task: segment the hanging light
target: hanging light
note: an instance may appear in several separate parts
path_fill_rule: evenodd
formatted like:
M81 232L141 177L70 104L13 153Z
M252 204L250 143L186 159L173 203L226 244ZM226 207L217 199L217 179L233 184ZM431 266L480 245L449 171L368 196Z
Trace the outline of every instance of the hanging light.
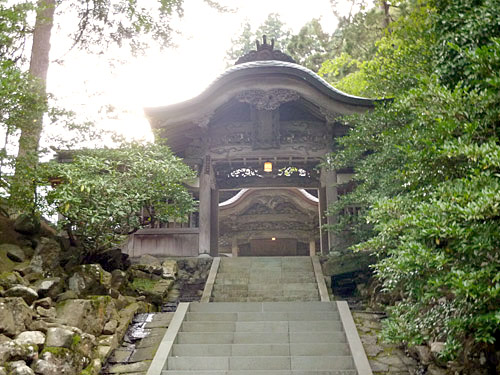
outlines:
M264 164L264 172L272 172L272 162L268 161L267 160Z

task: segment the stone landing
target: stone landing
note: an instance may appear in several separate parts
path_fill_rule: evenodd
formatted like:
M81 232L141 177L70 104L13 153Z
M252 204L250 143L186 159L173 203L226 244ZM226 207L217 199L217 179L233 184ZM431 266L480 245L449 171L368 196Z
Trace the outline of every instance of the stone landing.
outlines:
M211 302L257 302L310 301L320 301L320 297L311 257L239 257L237 258L221 258L219 267L212 293Z

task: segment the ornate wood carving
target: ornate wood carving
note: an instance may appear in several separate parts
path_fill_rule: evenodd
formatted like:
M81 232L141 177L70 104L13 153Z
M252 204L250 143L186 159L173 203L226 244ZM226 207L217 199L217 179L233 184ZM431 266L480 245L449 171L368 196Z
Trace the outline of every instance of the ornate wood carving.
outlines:
M256 39L256 46L257 50L252 50L243 56L242 56L236 61L235 65L253 61L272 60L284 61L292 63L296 63L294 59L290 56L286 54L279 50L274 50L274 39L271 39L271 44L267 44L267 38L264 34L262 44Z
M276 149L280 147L279 138L279 111L277 110L252 110L251 115L253 121L252 144L252 148L255 150L270 149Z
M320 122L302 121L289 121L280 123L280 145L290 145L298 150L306 149L310 151L316 151L329 148L331 144L331 140L328 136L328 132L325 128L325 124Z
M273 89L268 91L260 90L248 90L237 94L236 99L241 102L248 103L255 107L258 110L273 110L278 109L281 104L288 102L297 100L301 97L299 95L296 91L285 89Z

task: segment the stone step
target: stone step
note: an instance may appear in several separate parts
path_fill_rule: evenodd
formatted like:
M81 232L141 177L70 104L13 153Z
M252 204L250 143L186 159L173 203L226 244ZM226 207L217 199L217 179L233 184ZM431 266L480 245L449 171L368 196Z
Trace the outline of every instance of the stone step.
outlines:
M272 343L280 344L291 343L342 343L346 342L345 334L341 331L334 331L330 332L179 332L177 336L177 344L259 344L263 343L267 344Z
M224 302L202 303L194 302L190 304L189 312L205 312L220 313L235 312L239 313L246 312L308 312L329 311L327 312L337 311L337 308L334 302L323 302L316 301L307 303L299 302L290 302L264 303L255 302L251 303L229 302Z
M270 291L269 285L263 284L250 284L246 285L240 284L235 285L231 284L215 284L213 290L216 291L229 292L262 291ZM279 284L273 285L272 291L278 292L283 291L318 291L317 283L289 283L287 284Z
M331 343L313 344L309 343L303 344L290 344L285 344L193 344L173 344L172 356L176 357L185 356L324 356L347 356L351 354L347 343Z
M295 290L285 291L274 291L270 290L268 291L213 291L212 296L216 301L218 298L231 297L266 297L270 298L275 297L295 297L299 299L302 297L307 297L311 296L316 298L317 301L319 294L318 290L306 291L299 291Z
M261 321L253 322L211 322L210 324L206 324L206 322L193 322L185 321L181 327L181 332L319 332L323 331L325 332L342 331L342 324L338 321L321 321L317 322L307 321L294 321L290 322L286 321L269 321L265 322Z
M317 301L317 298L313 296L300 296L302 297L294 296L276 296L272 297L266 296L254 296L250 297L242 296L234 297L236 296L222 296L217 298L213 298L212 301L221 302L294 302L298 301L307 302Z
M239 312L224 312L220 313L214 312L187 312L185 321L202 321L206 322L221 321L309 321L338 321L340 318L338 312L334 311L326 312L313 312Z
M274 370L269 371L267 370L229 370L203 371L197 370L193 371L185 370L164 370L161 375L358 375L356 370L334 370L318 371Z
M224 357L204 356L190 356L186 357L169 357L167 361L167 369L172 370L271 370L305 370L309 371L326 370L347 370L354 369L354 364L351 356L228 356Z

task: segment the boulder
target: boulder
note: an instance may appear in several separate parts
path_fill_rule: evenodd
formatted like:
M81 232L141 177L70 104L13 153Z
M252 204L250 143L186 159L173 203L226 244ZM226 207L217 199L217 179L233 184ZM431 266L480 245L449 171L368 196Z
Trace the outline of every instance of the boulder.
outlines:
M118 290L122 290L127 287L128 278L127 273L119 269L116 269L111 272L111 287L114 289Z
M27 283L19 273L15 271L11 271L13 272L4 272L0 274L0 287L4 288L5 289L9 289L14 286L17 285L27 285Z
M80 297L90 295L106 295L111 287L111 274L103 269L99 264L87 264L76 267L72 270L73 274L68 281L69 289L77 293Z
M6 252L7 257L11 260L15 262L24 262L24 261L26 257L24 251L18 245L12 244L2 244L1 246L0 244L0 249L5 250Z
M52 278L47 278L39 281L35 284L36 290L40 298L46 297L55 298L58 294L62 292L63 288L63 283L60 277L54 277Z
M5 297L20 297L24 299L28 305L31 305L37 298L38 300L38 295L36 291L29 287L22 285L16 285L5 291L5 294L4 292Z
M32 366L36 374L41 375L57 375L61 374L68 375L79 375L86 366L90 363L89 359L74 351L64 348L57 348L47 347L42 352L40 359L35 361Z
M8 336L13 337L22 332L28 330L32 323L34 313L33 312L22 298L18 297L12 297L10 298L4 298L0 299L0 332Z
M41 317L53 319L57 317L57 312L55 308L56 307L45 308L41 306L37 306L36 309L36 311Z
M118 325L118 321L116 319L112 319L105 324L103 329L102 332L103 335L110 335L114 334Z
M44 308L46 309L50 309L48 308L52 307L52 299L49 297L45 297L34 302L34 306L37 307L39 306Z
M29 367L27 365L25 361L21 360L19 361L12 362L9 364L10 370L9 375L35 375L34 371Z
M39 359L32 364L32 368L33 368L36 374L43 375L57 375L61 374L60 369L56 364L56 363L45 360Z
M39 218L35 217L32 215L24 214L20 214L17 218L14 223L14 230L20 233L30 235L36 234L39 232L41 224Z
M56 240L46 237L42 237L38 245L35 250L34 256L31 260L30 265L33 271L42 273L47 272L53 274L58 271L60 271L60 267L61 249L60 244Z
M0 344L5 343L3 342L8 342L12 341L12 339L2 334L0 334Z
M56 347L71 348L73 341L74 332L68 329L60 327L52 327L47 330L47 333L45 345L48 347Z
M151 264L160 264L160 263L159 259L151 255L147 254L140 256L137 262L139 264L144 264L142 265Z
M43 346L46 338L44 333L40 331L25 331L18 334L14 341L18 344L21 345L32 345Z
M93 296L91 300L85 299L75 299L69 300L59 303L56 308L57 312L57 317L60 322L64 324L79 328L84 332L94 335L99 335L102 331L106 322L110 320L113 316L117 314L114 303L111 297L107 296Z
M175 280L178 272L178 266L176 261L167 259L162 264L162 270L163 268L162 277L165 278L170 278Z
M74 299L78 299L78 296L75 291L69 290L66 291L58 295L56 299L57 302L62 302L68 300Z
M141 271L147 274L150 274L155 275L161 277L163 274L163 268L159 261L157 263L143 264L137 264L132 266L133 270L136 270Z
M18 345L15 341L11 341L0 344L0 362L1 364L5 363L9 361L24 360L31 360L35 359L38 354L38 350L37 346L33 345Z

